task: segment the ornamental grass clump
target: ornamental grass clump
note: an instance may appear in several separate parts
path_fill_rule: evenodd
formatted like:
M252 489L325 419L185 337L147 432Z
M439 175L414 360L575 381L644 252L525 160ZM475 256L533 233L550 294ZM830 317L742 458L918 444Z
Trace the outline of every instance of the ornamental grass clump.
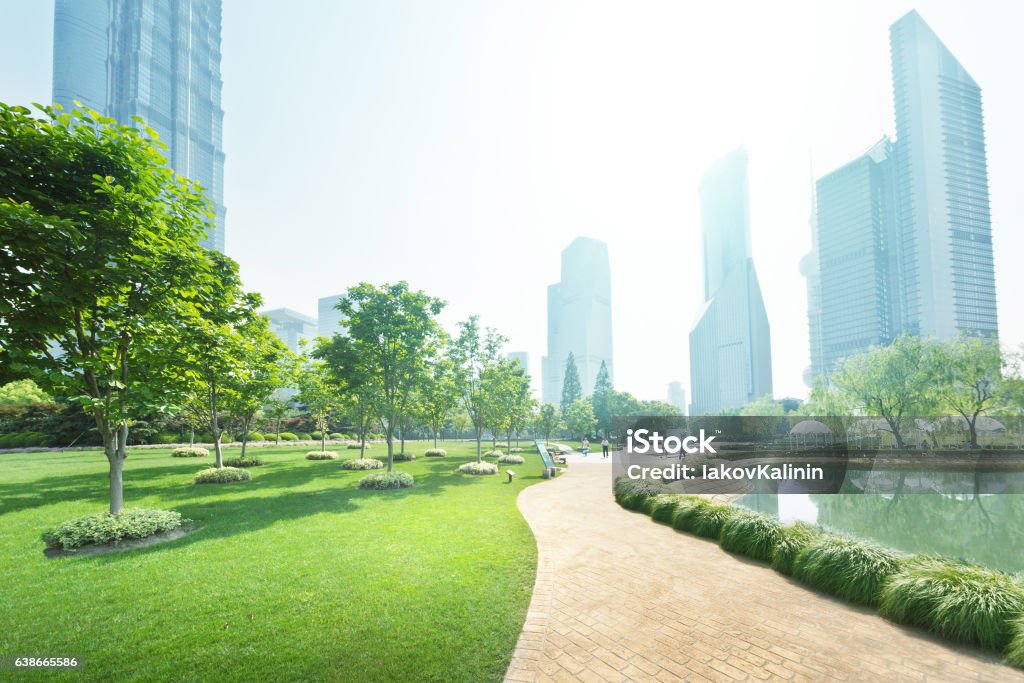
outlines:
M709 504L709 500L696 496L686 496L677 501L671 516L670 523L673 528L679 531L691 532L696 518L697 509L705 506Z
M457 469L461 473L475 475L496 475L498 472L498 466L492 463L478 463L474 461L462 465Z
M720 543L723 549L763 561L769 561L782 535L782 524L776 519L759 513L741 511L726 521L721 530Z
M885 582L901 569L900 557L893 551L876 544L836 535L827 535L812 543L797 555L794 562L794 575L808 584L826 592L859 604L877 606L880 591Z
M820 527L803 522L797 522L793 525L782 527L779 537L775 545L771 558L772 567L783 574L792 575L794 561L798 554L810 545L820 539L824 532Z
M504 464L524 464L525 462L524 458L518 455L507 454L499 457L497 462Z
M1011 623L1012 638L1007 651L1007 661L1011 664L1018 667L1024 668L1024 614L1022 614Z
M383 468L384 464L382 461L370 458L356 458L343 461L341 464L341 468L347 470L367 470Z
M495 449L485 452L483 457L497 457L499 458L505 454L499 449Z
M171 457L180 458L186 458L209 457L210 454L208 449L200 447L179 447L171 450Z
M1024 584L1010 575L981 567L928 557L910 561L882 587L880 598L880 610L883 615L897 622L919 626L948 638L1001 651L1011 644L1014 636L1014 619L1024 614Z
M665 492L665 487L659 482L648 480L635 480L625 477L620 477L613 486L616 501L623 507L629 510L641 510L647 498Z
M659 494L647 499L644 509L651 516L654 521L667 524L671 524L672 516L674 514L677 504L687 497L679 494Z
M362 478L359 482L359 489L368 489L381 490L390 489L409 488L415 486L415 480L410 474L403 472L377 472Z
M447 453L445 449L441 448L433 448L425 451L425 457L446 457Z
M210 468L202 470L195 475L193 482L195 484L220 484L241 481L248 481L252 478L250 473L247 469L232 467L223 467L221 468Z
M414 461L417 457L411 453L404 453L397 453L393 454L393 461L397 462L401 462Z
M135 540L170 531L192 522L174 511L134 508L125 508L117 515L113 515L108 512L83 516L63 523L41 535L48 548L62 548L66 550L73 550L87 545L116 544L124 540Z
M309 460L337 460L339 456L336 452L328 451L311 451L306 453L305 458Z
M699 536L716 540L720 537L722 529L725 523L741 512L731 505L710 502L705 505L694 507L694 518L691 531Z
M363 446L357 443L353 444L348 444L347 447L349 449L358 450L362 448L370 449L371 445L367 443Z

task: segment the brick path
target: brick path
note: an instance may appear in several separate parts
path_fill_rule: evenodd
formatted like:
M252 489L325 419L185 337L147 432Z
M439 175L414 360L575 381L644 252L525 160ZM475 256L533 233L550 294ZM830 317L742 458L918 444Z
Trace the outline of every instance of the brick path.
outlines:
M570 457L570 471L553 481L524 489L517 502L535 535L539 551L538 576L526 622L505 680L511 681L835 680L1024 681L1024 673L1002 665L997 656L939 641L922 632L894 625L871 612L817 593L759 563L728 554L712 542L681 533L616 505L611 494L610 461L601 462L599 451L597 460Z

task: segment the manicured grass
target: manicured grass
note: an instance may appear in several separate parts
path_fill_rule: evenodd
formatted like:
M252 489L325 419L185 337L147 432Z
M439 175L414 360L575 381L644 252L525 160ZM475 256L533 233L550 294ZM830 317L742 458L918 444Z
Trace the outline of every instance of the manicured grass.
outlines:
M215 486L194 486L191 479L209 462L169 458L169 449L134 450L125 463L125 500L127 506L175 510L200 527L181 539L129 551L52 560L44 558L41 532L67 520L107 509L106 461L100 451L0 453L0 652L42 655L76 654L85 658L88 680L388 680L485 681L502 679L525 618L535 576L536 543L514 504L520 489L541 481L541 459L531 448L511 485L496 477L469 477L455 473L456 466L475 458L473 444L444 443L448 458L418 460L395 467L416 477L414 488L387 491L359 490L357 483L367 472L343 470L337 463L305 460L309 446L259 448L264 466L252 469L252 481ZM81 671L18 675L27 680L50 678L83 680Z

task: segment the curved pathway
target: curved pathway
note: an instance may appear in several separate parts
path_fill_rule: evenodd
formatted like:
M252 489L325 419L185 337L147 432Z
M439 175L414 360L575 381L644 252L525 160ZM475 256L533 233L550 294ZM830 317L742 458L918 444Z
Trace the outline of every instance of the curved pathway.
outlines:
M942 642L920 631L895 625L866 610L819 594L761 564L726 553L715 544L653 522L646 516L621 509L612 498L610 461L601 461L600 453L585 460L572 453L569 471L554 480L524 489L517 501L537 540L539 553L537 581L527 618L506 677L506 681L845 680L1024 681L1024 673L1005 666L994 655Z

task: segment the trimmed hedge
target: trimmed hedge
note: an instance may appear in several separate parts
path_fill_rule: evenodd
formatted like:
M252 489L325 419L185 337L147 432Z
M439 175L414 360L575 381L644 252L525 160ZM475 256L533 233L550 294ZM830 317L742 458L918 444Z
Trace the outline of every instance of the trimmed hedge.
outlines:
M181 447L171 450L171 457L180 458L210 457L210 453L208 449L201 447Z
M410 474L403 472L377 472L362 478L359 482L359 489L370 489L381 490L390 489L409 488L415 486L415 480Z
M380 460L369 458L356 458L343 461L341 464L341 468L347 470L362 470L379 469L383 467L384 463Z
M498 468L495 464L483 462L479 463L474 461L462 465L457 469L461 473L475 475L496 475L498 472Z
M211 468L202 470L196 474L193 483L196 484L217 484L251 480L251 475L248 470L240 468L230 467L225 467L221 468Z
M879 609L883 615L898 622L922 627L951 639L1000 650L1007 649L1014 637L1014 618L1024 614L1024 584L1004 573L980 567L932 558L922 558L909 562L882 587Z
M877 607L880 592L883 584L901 569L900 557L894 552L874 543L836 535L828 535L812 543L797 555L794 562L794 575L808 584L829 593L856 603Z
M525 462L524 458L518 455L510 454L499 456L498 463L507 464L524 464Z
M311 439L314 440L322 440L323 436L323 433L319 431L313 431L310 435Z
M425 457L446 457L447 453L445 449L441 448L433 448L425 451Z
M289 432L282 432L277 435L281 441L294 441L298 440L298 436L296 434Z
M151 436L151 442L154 444L171 444L179 442L179 435L172 433L159 433Z
M392 460L395 462L405 462L412 461L416 460L416 456L411 453L406 453L394 453L392 456Z
M357 443L355 444L350 444L346 447L349 449L353 449L358 450L362 447ZM366 443L364 447L368 450L372 446L368 443Z
M260 466L264 464L263 460L259 458L250 456L243 457L245 458L240 457L232 458L223 460L223 464L228 467L251 467Z
M305 458L309 460L335 460L339 457L337 453L329 451L311 451L306 453Z
M175 511L134 508L122 509L121 514L113 515L108 512L83 516L63 523L43 533L42 538L48 548L62 548L66 550L73 550L88 545L97 545L111 543L117 544L121 541L142 539L160 533L170 531L190 522Z
M332 440L342 440L347 438L344 434L340 433L330 433L329 435L329 439Z
M248 441L263 441L267 440L265 435L262 433L257 431L253 431L248 433L247 438Z
M794 562L797 555L807 547L821 538L825 532L819 527L802 522L797 522L793 525L782 527L780 536L775 546L771 559L772 567L781 573L792 576Z
M759 560L770 561L782 535L782 524L774 518L751 512L740 512L727 520L721 530L720 542L723 549L745 555Z
M313 440L313 436L309 433L301 432L296 435L298 440L306 441Z

